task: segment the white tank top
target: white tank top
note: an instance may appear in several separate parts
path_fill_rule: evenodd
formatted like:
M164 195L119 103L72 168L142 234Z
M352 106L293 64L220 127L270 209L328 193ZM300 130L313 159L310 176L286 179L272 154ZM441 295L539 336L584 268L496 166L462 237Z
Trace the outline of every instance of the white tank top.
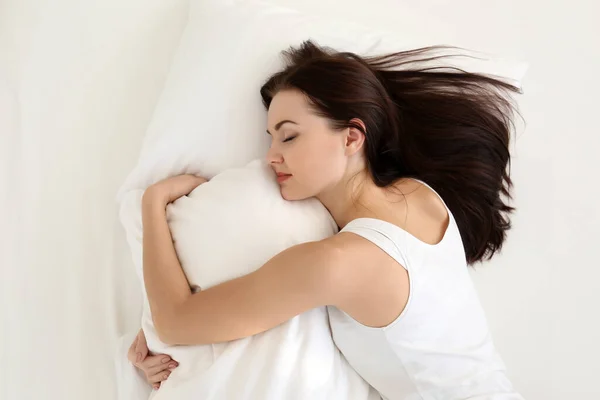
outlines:
M374 243L393 258L408 271L410 286L409 298L404 310L398 318L386 327L372 328L361 324L336 307L328 307L333 337L337 346L353 368L387 400L523 400L515 391L505 373L504 364L495 350L484 313L469 275L463 246L458 228L448 207L449 224L442 240L436 245L426 244L399 227L382 220L367 218L355 219L345 226L340 232L352 232Z

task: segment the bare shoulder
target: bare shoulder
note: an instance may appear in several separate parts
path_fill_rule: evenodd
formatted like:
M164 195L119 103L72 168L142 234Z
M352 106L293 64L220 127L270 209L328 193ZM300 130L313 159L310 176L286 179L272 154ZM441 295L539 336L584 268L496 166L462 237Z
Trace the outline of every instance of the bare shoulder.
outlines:
M410 289L408 272L400 263L374 243L356 234L348 232L342 232L327 240L330 254L334 255L335 263L329 264L328 269L328 276L335 306L341 309L363 325L374 327L382 327L387 325L398 317L407 303Z
M368 240L356 234L347 232L341 232L322 241L323 251L333 263L330 263L331 266L344 268L346 271L348 267L355 265L361 265L361 260L370 258L381 251L378 247Z
M348 232L342 232L323 240L296 246L287 253L291 256L295 253L294 261L287 262L283 259L280 265L297 265L298 274L294 275L294 282L306 282L306 286L311 288L309 293L317 298L319 304L332 305L342 310L363 325L378 327L386 326L399 316L408 301L409 289L409 278L406 269L377 245L359 235Z
M442 239L449 224L449 215L445 205L437 193L429 187L418 181L410 179L406 179L398 182L394 187L400 195L396 196L403 201L391 202L392 206L388 211L389 216L388 221L400 227L422 242L432 245L439 243Z
M314 286L329 293L330 306L338 304L341 298L347 297L355 288L360 281L364 269L360 267L365 259L376 255L378 249L368 241L357 235L349 233L342 232L322 240L298 245L286 251L290 258L294 257L294 263L297 263L299 268L303 268L306 274L311 275Z
M341 262L347 265L360 256L374 252L377 248L376 246L366 239L358 235L348 232L341 232L327 239L325 239L328 251L336 255L337 262Z

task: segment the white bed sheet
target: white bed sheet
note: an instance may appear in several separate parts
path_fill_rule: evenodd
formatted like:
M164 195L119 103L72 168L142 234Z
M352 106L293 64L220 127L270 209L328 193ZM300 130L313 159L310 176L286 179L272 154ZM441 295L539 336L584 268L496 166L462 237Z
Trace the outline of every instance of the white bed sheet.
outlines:
M2 297L0 400L53 399L115 399L114 358L118 336L139 328L141 296L128 248L117 216L116 191L137 159L142 138L159 94L187 16L188 0L114 0L92 1L66 0L9 0L0 3L0 185Z
M119 335L135 329L139 319L140 295L114 201L115 192L135 162L144 131L159 93L186 16L185 0L0 0L0 400L59 399L111 399L115 397L113 354ZM517 389L528 399L600 398L595 360L600 359L600 324L595 316L600 294L597 261L598 193L597 178L597 94L600 90L597 16L600 12L598 2L575 0L569 3L513 0L482 2L474 0L432 0L413 4L436 18L451 22L456 30L448 34L448 42L526 60L530 63L522 104L528 130L518 138L513 169L519 210L503 254L474 276L495 337ZM419 24L423 21L373 9L357 16L386 24L401 23ZM346 8L359 10L364 1L347 1ZM310 0L334 11L327 1Z

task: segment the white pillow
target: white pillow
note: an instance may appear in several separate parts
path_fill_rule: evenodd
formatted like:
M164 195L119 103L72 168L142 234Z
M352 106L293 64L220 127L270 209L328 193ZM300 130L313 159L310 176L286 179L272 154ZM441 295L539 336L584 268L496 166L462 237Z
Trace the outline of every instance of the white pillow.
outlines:
M309 38L316 40L319 44L363 54L373 54L401 50L425 44L417 38L426 31L429 38L444 38L444 27L438 23L431 24L423 17L423 31L403 30L403 26L414 26L399 23L397 30L392 33L384 33L351 22L298 12L291 8L276 5L277 1L192 0L188 24L183 35L163 92L147 132L138 164L121 187L119 198L128 190L143 189L162 178L181 173L195 173L210 178L227 168L243 166L251 160L264 156L268 147L269 140L265 132L267 119L258 90L266 79L282 67L280 52ZM458 58L452 64L473 72L493 73L510 79L518 86L527 64L495 59ZM365 8L372 8L377 4L377 0L365 2ZM344 8L338 5L339 14L344 14ZM393 12L402 14L397 5ZM294 3L282 0L278 3ZM307 2L302 8L308 9Z
M231 168L219 174L206 184L201 185L186 197L181 198L168 207L168 219L177 253L189 282L203 290L218 284L247 274L257 269L278 253L296 244L324 239L337 233L337 225L325 207L315 198L298 201L287 201L283 199L273 169L264 161L258 158L242 168Z
M153 395L152 400L199 398L209 400L232 399L282 399L365 400L380 397L350 366L333 343L329 327L327 312L324 307L311 310L261 334L227 343L201 346L169 346L160 341L153 325L147 301L144 307L142 324L149 348L153 352L170 354L180 365ZM229 169L194 190L189 196L181 198L167 208L167 215L178 256L190 284L203 289L254 271L279 252L296 244L323 239L332 235L338 230L335 222L322 204L314 199L290 202L282 198L272 170L263 160L256 160L242 168ZM133 253L138 273L142 276L142 257L140 191L132 191L127 194L121 208L121 216Z

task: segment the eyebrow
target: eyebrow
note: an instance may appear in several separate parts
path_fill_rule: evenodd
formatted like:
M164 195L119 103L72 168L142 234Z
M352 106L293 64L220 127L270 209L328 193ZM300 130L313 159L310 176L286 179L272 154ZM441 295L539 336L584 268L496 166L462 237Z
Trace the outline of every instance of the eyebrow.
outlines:
M282 125L286 123L290 123L298 125L297 123L291 120L283 120L279 122L274 126L275 131L279 130ZM270 135L272 135L271 134L267 128L266 132Z

